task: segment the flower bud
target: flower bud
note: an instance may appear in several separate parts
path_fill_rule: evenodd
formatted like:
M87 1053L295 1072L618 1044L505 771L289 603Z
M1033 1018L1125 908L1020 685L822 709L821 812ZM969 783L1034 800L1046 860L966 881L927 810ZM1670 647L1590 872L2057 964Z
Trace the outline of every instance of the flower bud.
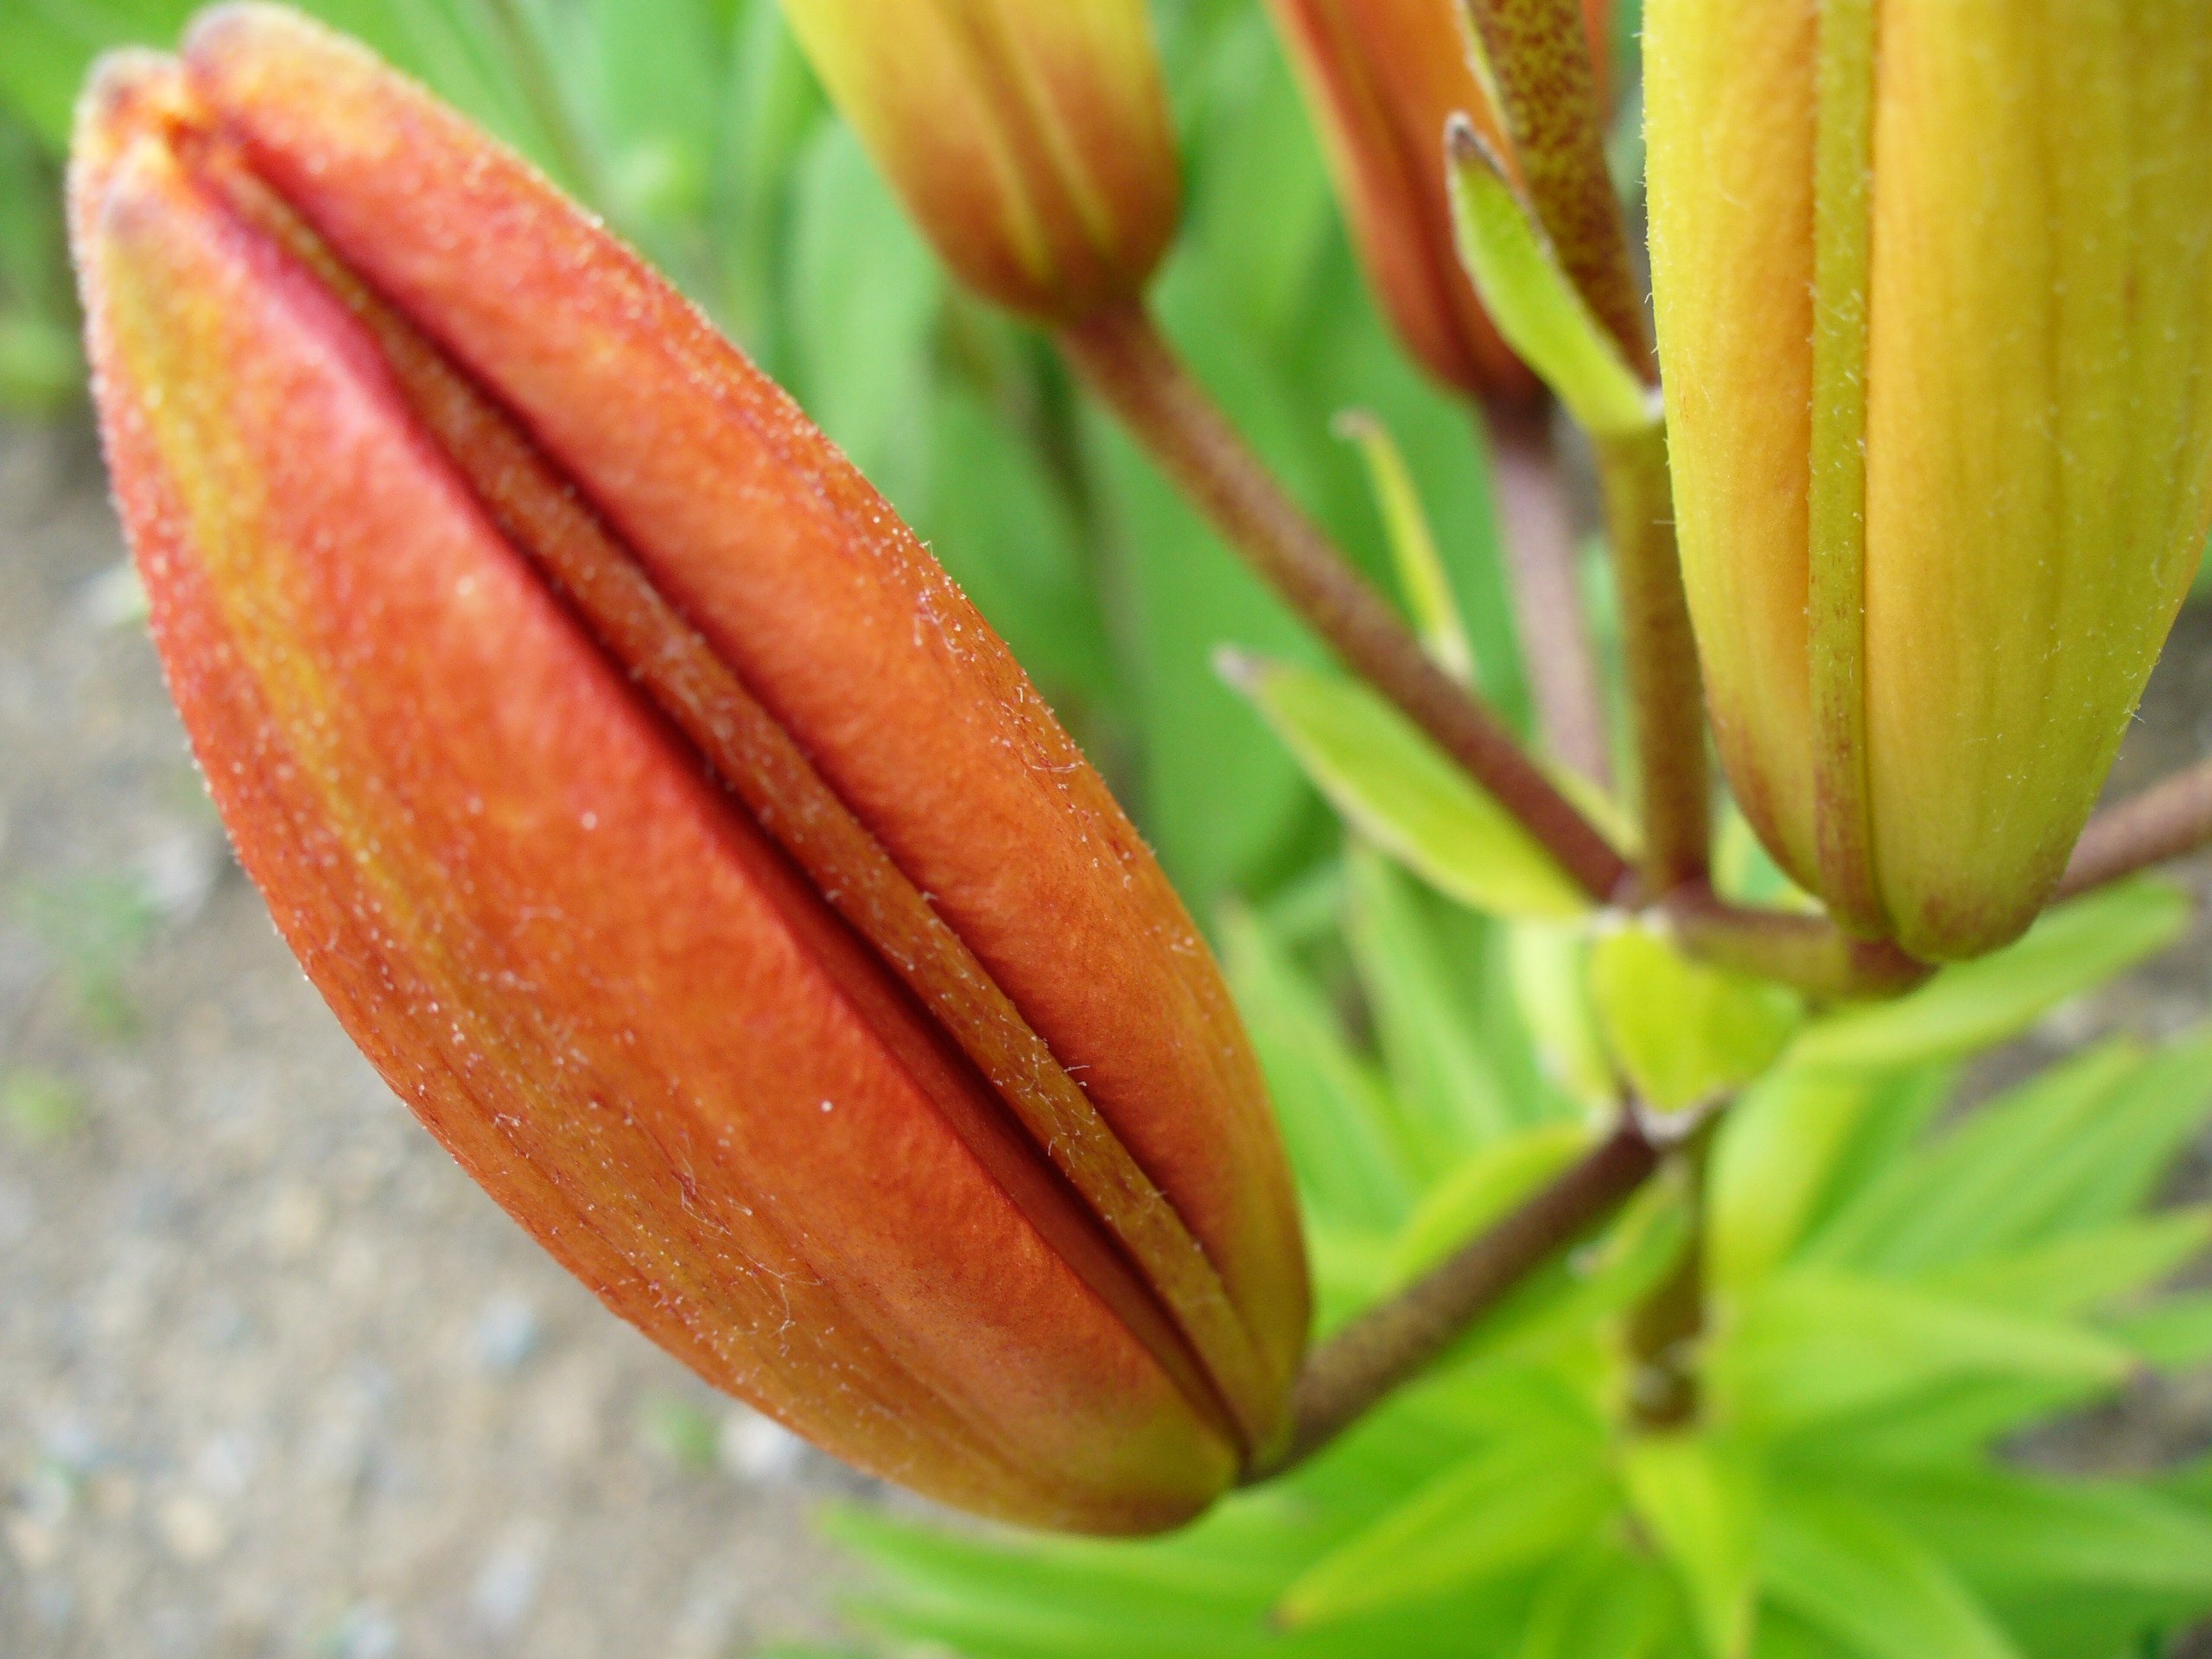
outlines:
M1180 167L1144 0L783 0L785 15L817 71L916 221L962 281L1003 307L1050 323L1071 323L1141 291L1171 239L1180 209Z
M215 10L188 35L182 60L111 59L81 113L71 189L105 437L173 695L240 856L312 980L396 1090L489 1192L607 1304L702 1375L855 1464L956 1504L1037 1525L1127 1532L1171 1525L1205 1506L1277 1436L1307 1316L1294 1203L1254 1062L1211 958L1134 830L992 633L884 503L788 401L670 289L522 163L352 44L275 7Z
M1497 109L1478 75L1462 0L1270 0L1270 8L1307 94L1368 279L1409 353L1440 381L1470 395L1521 400L1535 396L1539 383L1500 338L1459 259L1449 190L1445 132L1453 115L1465 115L1497 154L1510 154ZM1594 50L1604 41L1609 0L1585 0Z
M2195 568L2212 513L2212 38L2200 0L2088 0L2056 15L1992 0L1652 1L1646 17L1649 162L1655 283L1684 570L1722 752L1737 795L1776 856L1853 925L1933 960L1979 955L2020 932L2049 897L2087 817Z

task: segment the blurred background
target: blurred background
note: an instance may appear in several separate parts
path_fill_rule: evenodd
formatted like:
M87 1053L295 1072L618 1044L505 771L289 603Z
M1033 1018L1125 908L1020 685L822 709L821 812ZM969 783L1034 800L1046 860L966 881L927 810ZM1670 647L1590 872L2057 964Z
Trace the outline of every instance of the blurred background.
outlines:
M352 1049L283 950L230 858L163 695L86 416L57 191L73 99L94 53L130 41L166 44L192 8L178 0L0 0L0 1656L732 1656L838 1635L843 1570L806 1521L825 1496L894 1502L690 1379L559 1273L437 1150ZM804 404L930 541L1116 783L1201 918L1249 905L1328 982L1338 834L1286 755L1211 669L1224 642L1297 658L1313 650L1128 447L1077 398L1039 341L950 290L814 86L771 0L329 0L308 7L357 34L524 150L657 260ZM1354 452L1330 435L1332 416L1354 404L1380 413L1408 453L1471 625L1484 688L1516 720L1527 696L1509 631L1477 438L1462 408L1427 388L1395 351L1363 295L1283 57L1254 0L1166 0L1155 6L1190 161L1188 223L1157 295L1165 324L1287 480L1356 553L1382 567L1382 531ZM2189 614L2115 783L2145 782L2212 744L2206 621ZM2012 1065L2113 1024L2163 1034L2202 1015L2202 938L2091 1008L2072 1010ZM2212 1390L2164 1386L2054 1454L2125 1464L2212 1443ZM1618 85L1634 86L1635 7L1619 17ZM1630 190L1638 172L1631 97L1615 159Z

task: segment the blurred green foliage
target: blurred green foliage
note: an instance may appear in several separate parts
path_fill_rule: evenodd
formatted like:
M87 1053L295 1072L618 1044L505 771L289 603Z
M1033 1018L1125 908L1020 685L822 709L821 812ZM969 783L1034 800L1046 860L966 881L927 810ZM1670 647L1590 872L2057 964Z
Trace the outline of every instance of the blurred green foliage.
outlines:
M1076 394L1042 340L953 291L813 82L771 0L310 0L306 8L355 33L523 149L654 258L791 391L915 524L1111 774L1202 916L1228 893L1272 892L1335 844L1327 818L1281 747L1215 675L1212 653L1224 643L1311 661L1314 648L1131 447ZM1465 614L1484 688L1517 721L1527 701L1506 615L1478 443L1465 410L1424 384L1394 346L1363 291L1282 53L1251 0L1167 0L1156 10L1189 164L1187 227L1156 295L1166 327L1296 493L1379 575L1389 569L1384 528L1354 447L1332 435L1332 416L1354 404L1378 414L1404 447ZM97 52L131 41L168 45L193 7L181 0L10 0L0 23L0 378L16 403L47 404L77 378L54 187L75 92Z

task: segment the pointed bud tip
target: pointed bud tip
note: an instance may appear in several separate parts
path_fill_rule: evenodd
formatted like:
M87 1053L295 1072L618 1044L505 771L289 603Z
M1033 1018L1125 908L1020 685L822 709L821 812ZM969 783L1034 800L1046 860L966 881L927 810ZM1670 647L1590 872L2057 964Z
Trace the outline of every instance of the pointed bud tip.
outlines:
M1480 165L1499 181L1510 185L1512 175L1501 152L1465 112L1455 112L1446 121L1445 137L1447 156L1453 164L1462 166Z

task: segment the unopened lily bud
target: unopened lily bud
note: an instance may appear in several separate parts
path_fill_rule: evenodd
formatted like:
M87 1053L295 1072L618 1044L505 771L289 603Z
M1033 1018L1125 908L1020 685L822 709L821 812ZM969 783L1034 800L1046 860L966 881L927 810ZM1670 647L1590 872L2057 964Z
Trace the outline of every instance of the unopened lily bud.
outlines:
M1471 396L1524 399L1537 392L1537 380L1500 338L1459 259L1448 179L1445 131L1454 116L1465 116L1497 154L1510 154L1498 112L1477 73L1463 0L1268 0L1306 92L1367 277L1408 352L1438 379ZM1585 0L1594 49L1604 38L1610 0Z
M817 73L920 227L961 280L998 304L1051 324L1073 323L1142 291L1172 238L1180 211L1180 168L1145 0L784 0L784 10Z
M2086 0L2056 12L1994 0L1650 0L1646 49L1652 255L1681 543L1715 725L1734 790L1772 851L1853 925L1930 959L1975 956L2019 933L2050 896L2094 800L2198 560L2212 512L2212 33L2202 0Z
M488 1192L607 1303L705 1376L854 1463L951 1503L1027 1522L1105 1532L1156 1529L1200 1510L1277 1438L1308 1312L1295 1206L1255 1065L1214 963L1140 838L999 642L887 505L784 396L655 276L517 159L349 42L275 7L216 10L189 34L182 57L110 60L81 114L72 199L106 444L173 693L240 857L312 980L394 1088Z

